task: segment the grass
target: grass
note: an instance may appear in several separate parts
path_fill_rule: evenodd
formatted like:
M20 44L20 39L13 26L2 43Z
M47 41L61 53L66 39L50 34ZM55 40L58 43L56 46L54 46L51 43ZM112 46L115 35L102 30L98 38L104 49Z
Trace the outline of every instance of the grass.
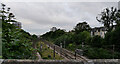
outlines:
M0 39L2 36L2 28L0 28Z
M39 50L41 45L42 45L42 50L38 52L40 53L42 58L45 59L53 59L53 50L48 47L47 46L47 45L42 42L39 42L38 45ZM64 59L56 53L55 54L55 60L59 60Z
M0 32L2 32L2 28L0 28Z
M2 56L0 56L0 59L2 59Z

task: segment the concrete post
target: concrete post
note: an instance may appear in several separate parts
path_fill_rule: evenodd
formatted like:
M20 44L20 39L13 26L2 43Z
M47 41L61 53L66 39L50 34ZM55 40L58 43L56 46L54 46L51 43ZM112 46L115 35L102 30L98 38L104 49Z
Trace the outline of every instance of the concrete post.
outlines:
M75 51L75 60L76 58L76 49Z
M64 42L64 49L65 47L65 40Z
M60 43L60 47L62 48L62 43Z
M114 51L115 45L113 43L113 60L114 58Z
M53 56L54 61L55 59L55 47L54 45Z

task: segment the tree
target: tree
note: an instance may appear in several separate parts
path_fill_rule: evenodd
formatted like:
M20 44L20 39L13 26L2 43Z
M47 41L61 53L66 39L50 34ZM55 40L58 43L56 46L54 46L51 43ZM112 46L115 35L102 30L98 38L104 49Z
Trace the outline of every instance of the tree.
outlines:
M116 22L117 26L120 26L120 10L118 10L116 14L117 20L116 18Z
M87 50L86 53L83 55L86 55L88 58L93 59L108 59L112 58L112 54L107 50L102 48L88 48L88 52Z
M90 33L86 31L82 31L84 32L80 32L79 34L74 34L72 38L73 38L73 42L74 42L78 45L83 43L86 44L87 43L87 39L90 37Z
M108 32L105 36L105 40L104 45L115 45L115 50L119 52L120 46L120 35L119 37L120 33L120 27L117 27L114 31L110 32ZM112 46L111 47L112 49Z
M75 33L77 33L77 34L84 31L89 31L90 30L90 26L85 22L81 22L83 23L79 23L75 26L74 31L75 29Z
M65 31L60 29L55 30L54 32L52 31L50 31L42 35L41 37L47 40L51 40L52 41L65 34Z
M74 36L70 33L67 33L59 37L55 40L55 44L60 45L61 42L63 45L64 47L65 45L65 47L69 45L67 44L74 42L72 40L72 36Z
M32 36L33 40L38 38L38 36L34 34Z
M107 30L107 31L111 31L113 28L113 26L115 22L117 17L116 18L117 9L113 7L110 8L112 9L107 8L102 11L104 12L100 12L102 13L98 15L100 16L95 18L99 21L97 22L99 22L103 24L104 24L104 25Z
M6 9L4 4L2 4L2 9L0 13L1 14L0 16L2 19L2 55L3 57L1 58L6 59L31 59L37 57L31 53L35 52L32 46L32 40L31 42L32 38L31 35L27 32L22 29L15 29L18 27L14 25L13 26L12 22L18 22L14 20L16 19L13 19L16 17L13 15L14 14L9 12L10 10L10 8L7 8L7 11L5 11Z
M102 47L103 43L103 39L99 36L97 35L93 37L92 38L90 44L92 47L97 47L98 48Z

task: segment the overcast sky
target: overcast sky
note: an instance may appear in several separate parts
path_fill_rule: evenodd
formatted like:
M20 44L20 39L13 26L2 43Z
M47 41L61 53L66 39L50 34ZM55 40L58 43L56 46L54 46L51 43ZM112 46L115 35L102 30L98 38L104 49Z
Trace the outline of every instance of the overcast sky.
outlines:
M51 27L55 27L63 29L66 29L67 31L72 30L77 23L85 21L92 27L95 27L102 26L98 21L97 23L96 16L98 16L98 14L100 14L102 10L108 7L109 8L113 6L114 7L118 7L118 3L116 2L5 2L6 6L11 8L11 13L12 11L15 15L17 19L15 19L22 23L22 28L26 31L31 33L32 34L38 34L36 35L44 34L44 33L49 31Z

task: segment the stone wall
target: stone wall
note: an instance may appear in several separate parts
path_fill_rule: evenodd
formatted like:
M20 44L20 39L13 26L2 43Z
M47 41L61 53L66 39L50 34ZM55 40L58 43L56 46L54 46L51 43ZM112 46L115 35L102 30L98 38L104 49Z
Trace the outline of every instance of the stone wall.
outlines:
M11 59L13 60L7 60L7 59L3 61L2 64L120 64L120 60L116 59L112 60L114 59L104 59L106 60L102 59L96 59L90 60L87 62L75 60L17 60Z

